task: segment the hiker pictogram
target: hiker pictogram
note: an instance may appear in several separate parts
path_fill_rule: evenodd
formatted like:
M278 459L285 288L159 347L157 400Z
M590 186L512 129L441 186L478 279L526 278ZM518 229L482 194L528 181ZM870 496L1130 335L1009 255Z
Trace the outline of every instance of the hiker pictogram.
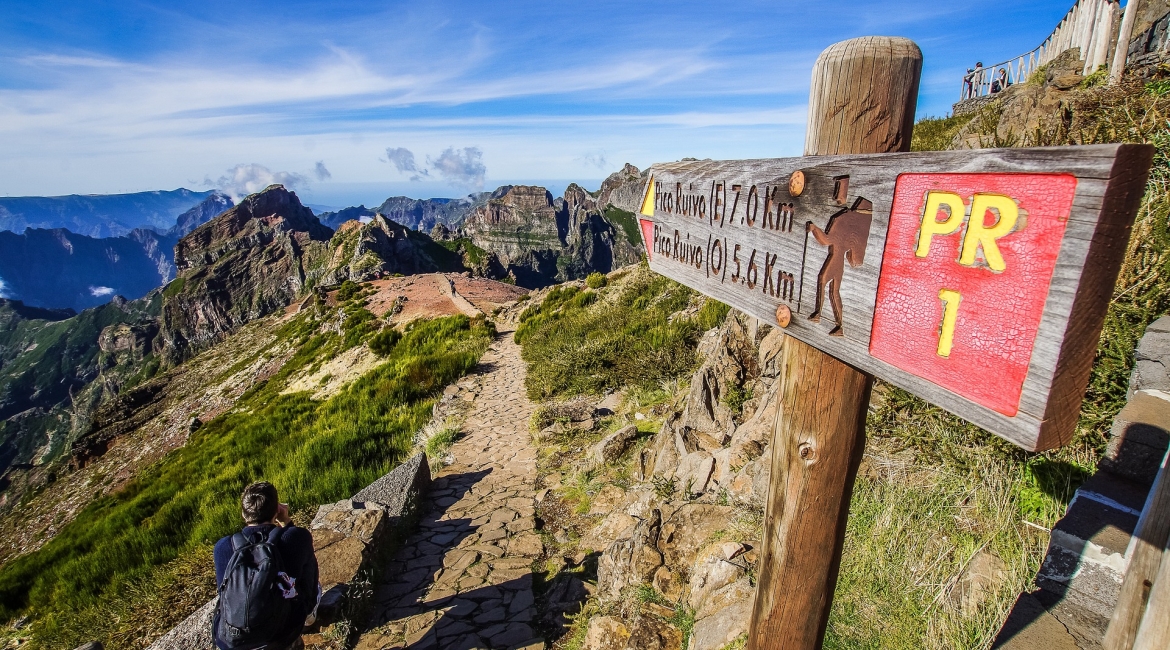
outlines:
M853 268L863 264L872 218L873 203L859 196L850 208L840 211L832 216L823 230L810 221L806 225L806 231L811 233L818 243L828 247L828 255L817 277L815 308L808 319L819 323L826 290L832 308L835 326L829 333L833 336L843 336L843 308L840 290L846 260Z

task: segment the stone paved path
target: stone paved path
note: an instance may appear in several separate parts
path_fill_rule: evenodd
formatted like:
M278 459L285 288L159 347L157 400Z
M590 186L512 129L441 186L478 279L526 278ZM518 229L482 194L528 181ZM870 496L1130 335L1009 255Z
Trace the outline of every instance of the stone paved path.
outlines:
M476 648L545 648L532 627L536 614L533 596L531 566L542 551L542 541L535 531L535 503L536 451L527 427L535 405L524 396L525 368L511 332L503 332L482 359L481 389L473 402L463 427L464 436L450 449L455 462L437 475L430 495L430 509L422 518L419 532L408 540L389 566L390 581L375 587L373 620L357 645L358 649L394 648L460 650Z

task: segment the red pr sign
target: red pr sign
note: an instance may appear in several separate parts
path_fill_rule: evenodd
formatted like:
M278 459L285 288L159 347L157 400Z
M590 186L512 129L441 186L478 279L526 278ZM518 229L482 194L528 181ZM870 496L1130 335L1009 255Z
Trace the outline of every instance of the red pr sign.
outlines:
M906 173L897 179L880 275L869 351L874 357L1007 416L1015 416L1076 189L1077 177L1065 174L958 173L926 174Z

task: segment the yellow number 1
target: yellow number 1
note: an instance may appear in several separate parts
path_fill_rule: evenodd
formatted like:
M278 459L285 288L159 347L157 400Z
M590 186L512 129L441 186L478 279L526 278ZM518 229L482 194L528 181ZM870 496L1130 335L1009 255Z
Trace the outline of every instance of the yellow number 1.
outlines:
M944 311L940 331L937 354L945 358L949 357L953 343L954 333L957 317L957 313L961 297L958 291L947 289L940 289L939 298L944 302Z

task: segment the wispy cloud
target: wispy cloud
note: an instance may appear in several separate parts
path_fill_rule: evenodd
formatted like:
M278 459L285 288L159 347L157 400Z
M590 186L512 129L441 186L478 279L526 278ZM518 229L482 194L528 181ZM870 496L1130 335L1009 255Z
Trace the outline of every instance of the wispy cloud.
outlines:
M89 293L94 297L103 297L112 295L116 292L114 288L103 286L89 286Z
M8 287L3 278L0 278L0 298L13 298L14 296L9 293Z
M578 158L584 165L601 169L607 169L610 165L604 151L587 153Z
M401 147L386 148L386 156L385 161L391 163L399 173L413 173L418 171L418 170L413 152L406 148Z
M466 147L462 148L448 147L436 157L426 156L427 167L420 167L413 152L405 147L391 147L386 149L386 157L380 160L392 164L399 174L410 174L411 182L418 182L432 177L432 173L453 187L471 190L482 189L486 173L486 167L482 160L483 152L477 147Z
M325 165L323 161L317 161L314 168L314 175L318 181L325 181L331 179L332 175Z

